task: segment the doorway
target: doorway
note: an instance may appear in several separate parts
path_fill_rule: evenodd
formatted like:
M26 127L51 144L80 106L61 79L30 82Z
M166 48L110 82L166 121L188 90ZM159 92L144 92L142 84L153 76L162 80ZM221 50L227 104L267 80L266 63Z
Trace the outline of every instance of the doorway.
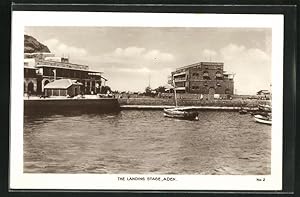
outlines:
M33 82L29 82L28 85L28 89L27 89L29 94L32 94L34 91L34 86Z

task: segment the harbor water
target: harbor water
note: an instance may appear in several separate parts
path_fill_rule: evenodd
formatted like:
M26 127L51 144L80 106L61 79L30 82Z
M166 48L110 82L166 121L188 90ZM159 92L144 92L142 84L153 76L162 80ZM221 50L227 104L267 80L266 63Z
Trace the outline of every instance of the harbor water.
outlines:
M65 113L47 114L43 113L29 114L24 115L24 173L87 173L110 174L172 174L235 175L262 175L271 174L271 126L254 122L253 117L248 114L242 115L237 112L229 111L199 111L199 121L192 121L167 118L163 116L162 110L124 110L120 112L108 113Z

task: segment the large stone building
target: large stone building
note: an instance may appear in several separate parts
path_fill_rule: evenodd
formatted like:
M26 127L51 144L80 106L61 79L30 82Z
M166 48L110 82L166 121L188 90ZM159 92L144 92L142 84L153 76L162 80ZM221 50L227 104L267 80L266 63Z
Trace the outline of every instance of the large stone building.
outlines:
M213 95L217 94L222 95L233 95L234 91L234 74L229 74L224 71L224 63L214 62L200 62L194 64L181 67L176 69L176 71L172 72L169 81L170 84L175 85L176 91L180 93L192 93Z
M103 77L101 72L95 71L90 70L88 66L79 64L70 63L68 58L62 57L63 58L56 57L51 53L25 53L24 58L24 93L40 95L44 95L44 87L49 83L59 79L69 79L75 81L82 84L80 91L78 93L87 94L100 93L101 89L107 80Z

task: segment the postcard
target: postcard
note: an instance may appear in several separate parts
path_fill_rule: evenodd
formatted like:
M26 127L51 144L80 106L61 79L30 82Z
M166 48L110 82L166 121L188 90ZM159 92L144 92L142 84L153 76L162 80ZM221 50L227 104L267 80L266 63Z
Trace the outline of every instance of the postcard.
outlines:
M137 13L35 11L12 11L11 101L10 144L10 189L112 190L155 191L169 190L200 191L205 190L224 191L282 190L283 80L283 15L242 14Z

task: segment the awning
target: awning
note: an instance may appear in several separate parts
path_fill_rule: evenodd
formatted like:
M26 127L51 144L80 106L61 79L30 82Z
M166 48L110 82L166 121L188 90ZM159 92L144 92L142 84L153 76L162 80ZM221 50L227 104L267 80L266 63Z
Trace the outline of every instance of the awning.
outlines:
M84 85L81 83L75 81L77 80L65 79L58 79L60 80L56 80L47 84L44 88L45 89L66 89L70 87L72 85Z

